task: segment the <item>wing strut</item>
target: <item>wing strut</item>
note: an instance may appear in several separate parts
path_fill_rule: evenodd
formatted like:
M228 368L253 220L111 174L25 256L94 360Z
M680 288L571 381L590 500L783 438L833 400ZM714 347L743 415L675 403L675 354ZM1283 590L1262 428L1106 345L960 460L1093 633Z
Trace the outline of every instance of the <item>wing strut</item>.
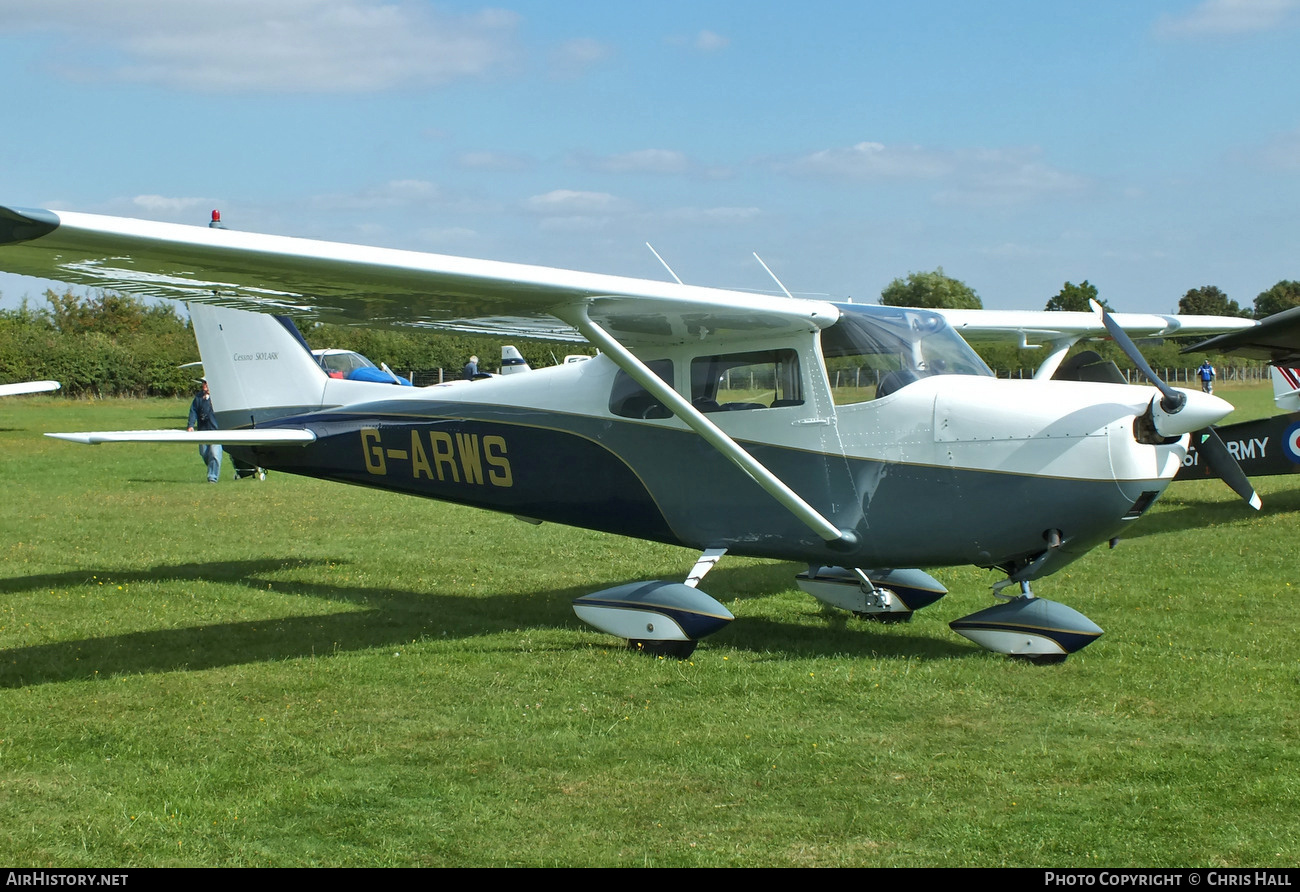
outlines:
M660 378L635 355L588 317L584 306L572 314L572 323L589 340L594 343L623 370L714 448L745 473L827 543L848 551L857 545L858 537L855 531L838 528L816 510Z

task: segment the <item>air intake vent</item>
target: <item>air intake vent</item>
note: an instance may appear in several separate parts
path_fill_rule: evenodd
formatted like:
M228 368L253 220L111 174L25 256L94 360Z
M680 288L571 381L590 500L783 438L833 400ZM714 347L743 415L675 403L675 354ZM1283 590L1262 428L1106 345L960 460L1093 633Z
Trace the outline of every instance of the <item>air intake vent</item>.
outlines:
M1122 519L1126 521L1136 519L1142 515L1158 497L1159 493L1155 491L1145 491L1141 495L1133 504L1125 514Z

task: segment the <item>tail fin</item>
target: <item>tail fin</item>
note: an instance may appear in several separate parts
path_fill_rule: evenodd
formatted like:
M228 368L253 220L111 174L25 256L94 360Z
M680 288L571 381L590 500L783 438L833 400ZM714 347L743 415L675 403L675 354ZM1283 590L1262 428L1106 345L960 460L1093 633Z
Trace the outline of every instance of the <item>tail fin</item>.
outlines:
M1288 412L1300 411L1300 368L1272 366L1270 371L1273 383L1275 403L1282 410Z
M216 413L221 427L238 428L321 407L328 378L291 322L268 315L203 304L189 304L189 310Z

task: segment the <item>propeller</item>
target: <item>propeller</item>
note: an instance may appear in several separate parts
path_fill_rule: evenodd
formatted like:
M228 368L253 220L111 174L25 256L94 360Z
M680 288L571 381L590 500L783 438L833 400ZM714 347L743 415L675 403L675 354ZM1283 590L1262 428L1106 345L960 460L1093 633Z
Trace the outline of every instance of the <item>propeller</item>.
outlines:
M1164 438L1177 437L1185 433L1197 432L1197 448L1208 464L1226 484L1258 511L1262 503L1249 480L1212 425L1232 411L1233 407L1222 399L1209 394L1187 391L1173 388L1156 374L1127 333L1097 301L1090 300L1091 308L1099 315L1109 335L1147 379L1160 391L1160 396L1153 399L1150 408L1150 421L1156 432Z
M1244 473L1213 426L1198 431L1196 446L1198 452L1231 489L1249 503L1253 509L1260 510L1262 503L1249 479Z

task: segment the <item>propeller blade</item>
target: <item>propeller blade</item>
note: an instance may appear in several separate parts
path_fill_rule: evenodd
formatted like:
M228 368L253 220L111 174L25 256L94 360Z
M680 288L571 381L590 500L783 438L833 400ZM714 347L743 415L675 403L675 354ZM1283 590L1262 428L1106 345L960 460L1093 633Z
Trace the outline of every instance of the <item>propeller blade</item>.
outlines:
M1210 394L1175 389L1160 378L1143 356L1127 333L1097 301L1091 300L1091 307L1100 315L1105 328L1115 342L1141 372L1160 392L1160 399L1152 401L1150 413L1151 424L1162 437L1175 437L1206 428L1233 411L1233 407L1225 401Z
M1161 407L1168 414L1174 414L1182 408L1186 401L1186 394L1173 388L1161 379L1150 366L1127 333L1112 317L1109 312L1095 300L1090 300L1092 309L1101 315L1102 322L1111 337L1126 355L1142 373L1162 394Z
M1210 426L1197 432L1196 449L1216 474L1235 492L1250 504L1256 510L1260 510L1262 503L1250 481L1228 449L1214 427Z

